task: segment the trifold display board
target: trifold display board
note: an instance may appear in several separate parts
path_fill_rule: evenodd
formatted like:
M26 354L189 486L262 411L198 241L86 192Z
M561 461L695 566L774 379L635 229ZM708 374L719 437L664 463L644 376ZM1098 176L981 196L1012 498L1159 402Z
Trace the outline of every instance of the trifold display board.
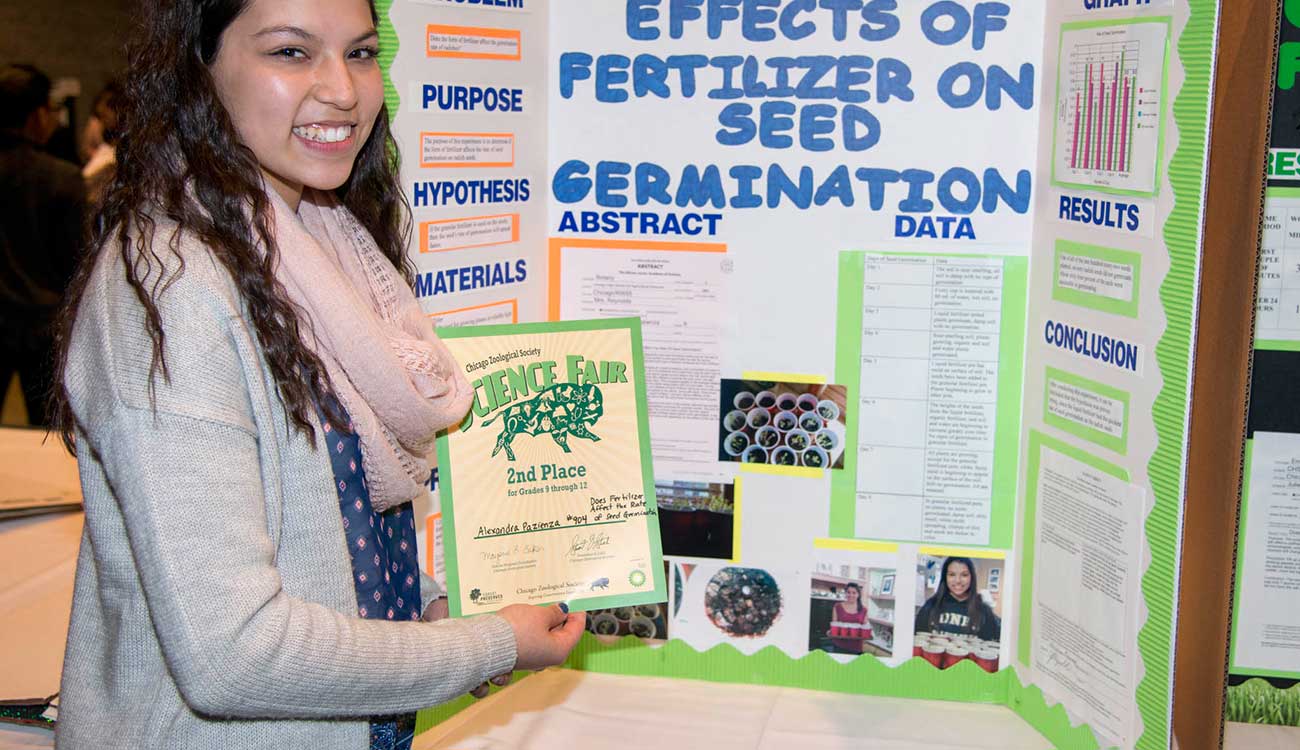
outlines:
M1300 371L1300 78L1300 2L1284 2L1274 100L1258 283L1253 367L1247 427L1246 472L1241 513L1227 709L1227 720L1300 726L1300 390L1296 386Z
M594 632L640 638L584 640L569 663L580 668L1009 705L1059 747L1169 747L1192 347L1217 4L1210 0L1000 2L857 0L380 0L388 92L415 229L411 250L420 302L438 326L634 316L642 318L656 490L670 588L666 603L590 614ZM431 514L425 542L436 574L438 518Z

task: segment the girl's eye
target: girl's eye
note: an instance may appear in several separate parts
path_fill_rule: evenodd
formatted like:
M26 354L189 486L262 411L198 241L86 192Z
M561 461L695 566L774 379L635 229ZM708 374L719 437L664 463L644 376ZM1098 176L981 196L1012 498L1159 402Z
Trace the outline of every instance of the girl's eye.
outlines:
M374 59L378 57L379 51L377 47L371 46L354 49L350 56L355 59Z
M305 51L300 48L290 47L285 47L274 50L271 54L272 56L281 57L289 59L301 59L306 57Z

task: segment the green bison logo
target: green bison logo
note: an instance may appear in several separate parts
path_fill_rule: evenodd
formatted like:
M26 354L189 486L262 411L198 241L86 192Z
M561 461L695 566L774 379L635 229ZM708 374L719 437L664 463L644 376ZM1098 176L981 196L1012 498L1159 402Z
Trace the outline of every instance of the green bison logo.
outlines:
M603 396L600 389L593 384L579 385L564 383L548 387L529 400L512 404L481 424L485 427L499 417L502 421L502 428L491 455L495 456L503 449L511 462L517 459L511 447L512 440L519 434L534 436L548 434L567 453L572 452L567 443L569 434L596 442L601 439L588 429L603 415Z

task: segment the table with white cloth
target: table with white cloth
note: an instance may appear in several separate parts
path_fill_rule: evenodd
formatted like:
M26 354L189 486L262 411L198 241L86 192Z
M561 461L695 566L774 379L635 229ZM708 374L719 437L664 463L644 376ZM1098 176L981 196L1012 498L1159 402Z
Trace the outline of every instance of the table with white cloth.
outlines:
M680 750L705 747L711 750L826 750L867 747L887 750L961 748L1039 749L1052 746L1007 708L1000 706L873 697L777 687L615 675L555 669L527 677L415 738L416 750L516 750L626 748L645 743ZM41 698L57 692L68 623L75 564L84 517L80 512L62 512L0 522L0 699ZM45 431L0 428L0 498L22 495L79 497L74 460ZM1228 724L1225 748L1276 750L1300 748L1300 729ZM0 724L0 750L53 747L53 734L47 729Z

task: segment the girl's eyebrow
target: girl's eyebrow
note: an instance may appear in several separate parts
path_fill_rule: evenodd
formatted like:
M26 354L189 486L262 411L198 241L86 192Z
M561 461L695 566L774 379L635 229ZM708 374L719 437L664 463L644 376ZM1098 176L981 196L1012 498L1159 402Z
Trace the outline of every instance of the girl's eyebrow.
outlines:
M261 29L254 36L259 37L277 34L289 34L310 42L321 42L319 37L299 27L291 25L279 25ZM378 36L377 31L371 28L349 42L349 46Z

